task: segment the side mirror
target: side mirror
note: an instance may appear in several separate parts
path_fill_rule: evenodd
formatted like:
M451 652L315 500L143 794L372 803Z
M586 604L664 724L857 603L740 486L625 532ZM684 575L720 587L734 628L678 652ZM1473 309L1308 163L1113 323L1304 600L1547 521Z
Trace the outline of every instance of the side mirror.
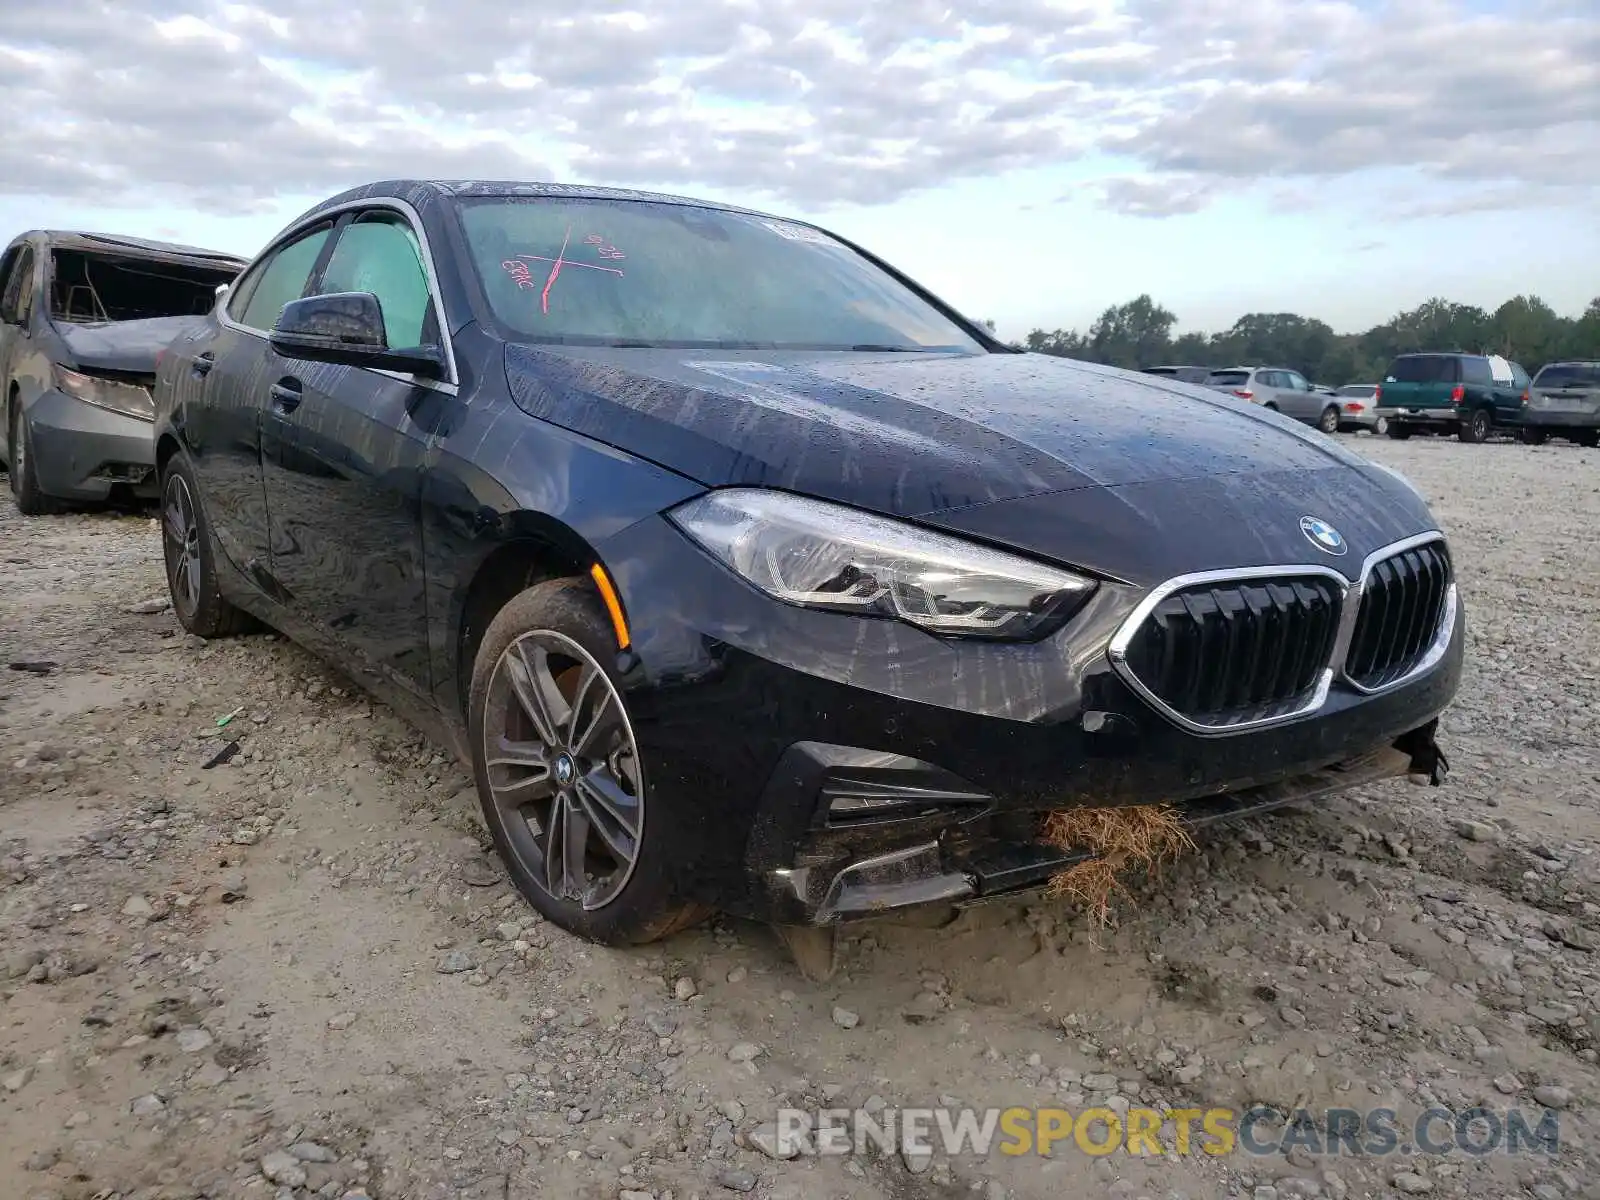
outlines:
M388 347L381 305L376 295L369 292L344 292L306 297L286 303L268 339L274 350L281 356L371 368L408 372L428 378L440 378L444 375L445 357L440 346L426 345L396 349Z

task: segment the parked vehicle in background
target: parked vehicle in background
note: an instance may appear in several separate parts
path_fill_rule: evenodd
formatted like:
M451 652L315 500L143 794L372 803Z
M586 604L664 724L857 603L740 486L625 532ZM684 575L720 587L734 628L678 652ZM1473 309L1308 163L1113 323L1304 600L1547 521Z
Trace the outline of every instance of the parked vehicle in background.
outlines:
M15 238L0 261L0 438L15 503L25 514L45 513L71 502L103 501L120 492L151 499L155 496L151 393L159 353L175 336L194 325L216 302L217 289L235 277L246 260L205 250L126 237L78 232L32 231Z
M790 946L829 943L839 923L923 903L955 904L1038 890L1086 853L1042 836L1047 813L1082 806L1166 804L1207 823L1405 773L1442 777L1435 731L1460 679L1465 640L1449 545L1423 497L1389 470L1228 398L1195 396L1137 373L1014 351L866 253L814 226L688 199L578 186L406 181L360 187L317 206L278 235L211 315L164 355L156 387L164 552L174 612L185 629L208 638L240 629L247 613L276 625L383 695L470 761L487 825L515 886L550 921L601 943L646 943L720 908L784 926Z
M1520 427L1527 406L1530 378L1521 366L1500 356L1453 353L1411 353L1397 356L1391 363L1376 395L1377 413L1388 421L1387 435L1400 441L1418 432L1456 434L1462 442L1482 443L1498 428Z
M1229 393L1318 428L1325 433L1336 433L1339 428L1339 406L1335 398L1318 389L1297 372L1284 368L1243 366L1210 371L1204 386Z
M1187 383L1204 384L1212 369L1206 367L1177 365L1178 366L1159 366L1144 368L1142 373L1172 378Z
M1531 444L1541 444L1551 435L1563 437L1587 447L1600 446L1600 361L1581 360L1551 363L1543 366L1530 382L1528 405L1523 414L1522 439Z
M1378 435L1387 433L1388 421L1377 413L1376 397L1379 386L1375 384L1347 384L1337 389L1334 393L1339 402L1340 409L1339 424L1340 429L1367 429Z

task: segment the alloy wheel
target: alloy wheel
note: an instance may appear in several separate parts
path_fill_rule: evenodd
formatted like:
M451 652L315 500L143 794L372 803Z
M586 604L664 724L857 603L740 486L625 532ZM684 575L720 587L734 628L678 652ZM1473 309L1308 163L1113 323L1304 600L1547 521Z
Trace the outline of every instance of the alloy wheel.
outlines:
M1388 430L1388 421L1386 417L1378 417L1374 425L1373 430L1374 436L1384 436Z
M553 898L593 911L615 901L633 874L643 833L645 789L638 747L620 695L598 662L575 640L549 629L522 634L507 647L494 667L485 701L483 739L489 788L510 846L528 876Z
M174 604L184 616L191 616L199 608L201 587L201 565L198 524L195 515L193 500L186 482L180 474L172 472L164 489L162 509L163 534L167 544L168 573Z

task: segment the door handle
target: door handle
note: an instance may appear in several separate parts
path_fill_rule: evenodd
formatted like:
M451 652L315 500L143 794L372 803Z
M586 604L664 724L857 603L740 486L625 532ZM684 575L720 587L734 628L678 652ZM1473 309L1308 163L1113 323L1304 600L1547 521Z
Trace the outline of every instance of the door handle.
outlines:
M291 378L285 378L272 385L269 391L272 409L279 414L288 415L298 408L303 399L302 388L298 380Z
M191 359L191 371L197 377L203 377L208 374L214 364L214 353L207 351Z

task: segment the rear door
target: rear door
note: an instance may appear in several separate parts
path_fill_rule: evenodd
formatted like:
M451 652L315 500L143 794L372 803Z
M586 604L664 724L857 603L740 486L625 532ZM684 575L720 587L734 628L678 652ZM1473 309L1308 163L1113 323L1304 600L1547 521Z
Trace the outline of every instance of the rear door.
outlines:
M1280 405L1281 410L1299 420L1315 423L1325 405L1323 395L1313 391L1309 381L1296 372L1288 371L1278 373L1285 380Z
M431 694L421 540L420 501L429 434L411 415L438 395L439 384L392 372L279 357L270 349L257 385L267 396L269 420L283 426L281 453L265 458L267 501L272 525L274 573L292 610L355 669L375 673L425 699ZM407 216L391 208L377 207L344 217L314 290L319 293L360 291L376 294L384 314L388 344L396 349L442 340L420 244Z
M196 463L207 513L220 546L235 564L267 591L275 593L270 530L263 479L263 460L276 452L283 432L269 420L266 403L274 357L265 338L284 304L303 295L329 240L332 221L294 234L263 256L241 277L202 335L172 349L185 360L175 365L175 385L180 395L194 398L185 426L190 452Z
M1452 395L1457 385L1463 383L1460 359L1453 355L1417 354L1400 356L1393 360L1382 384L1382 406L1414 411L1454 410Z

